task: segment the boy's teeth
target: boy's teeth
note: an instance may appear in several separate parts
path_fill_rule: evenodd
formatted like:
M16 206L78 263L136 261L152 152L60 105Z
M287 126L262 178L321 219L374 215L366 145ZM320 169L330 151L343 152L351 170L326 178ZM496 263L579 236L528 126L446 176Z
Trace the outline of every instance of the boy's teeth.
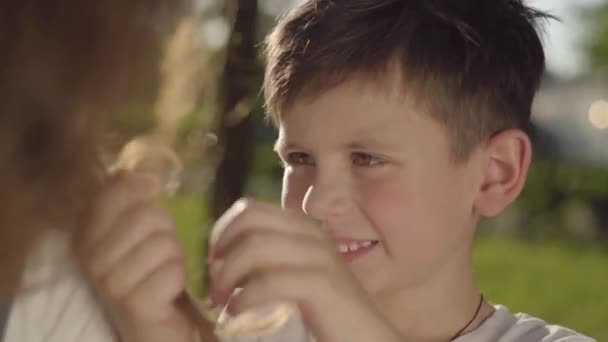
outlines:
M362 241L364 242L346 244L344 243L339 243L338 246L338 251L341 253L353 252L358 250L358 249L371 247L373 243L373 241L369 240L367 241Z
M365 248L370 246L372 245L372 241L366 241L362 243L361 246Z

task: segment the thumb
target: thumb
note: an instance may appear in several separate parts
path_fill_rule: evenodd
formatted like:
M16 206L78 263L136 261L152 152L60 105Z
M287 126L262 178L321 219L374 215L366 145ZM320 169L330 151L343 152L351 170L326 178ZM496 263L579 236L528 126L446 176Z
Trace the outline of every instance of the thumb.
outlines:
M184 292L176 301L176 305L180 311L184 313L192 323L198 333L199 339L195 341L206 342L219 342L219 340L214 333L215 325L204 312L204 309L197 305L195 298L186 292Z

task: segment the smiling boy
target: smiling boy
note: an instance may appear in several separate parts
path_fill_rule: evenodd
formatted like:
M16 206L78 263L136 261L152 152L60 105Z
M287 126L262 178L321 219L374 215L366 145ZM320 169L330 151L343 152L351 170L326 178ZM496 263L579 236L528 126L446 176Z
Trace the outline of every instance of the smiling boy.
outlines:
M551 17L516 0L475 1L355 0L310 0L282 18L267 40L267 68L264 88L268 113L280 132L275 148L285 165L281 210L250 201L229 213L219 228L227 232L218 243L216 257L220 266L212 267L217 302L225 304L231 289L244 283L245 290L229 304L236 313L273 300L297 302L307 327L318 341L590 341L577 333L522 314L512 315L505 307L488 303L475 283L472 264L473 242L479 219L499 215L521 193L533 154L529 135L531 106L546 64L538 27L541 21Z

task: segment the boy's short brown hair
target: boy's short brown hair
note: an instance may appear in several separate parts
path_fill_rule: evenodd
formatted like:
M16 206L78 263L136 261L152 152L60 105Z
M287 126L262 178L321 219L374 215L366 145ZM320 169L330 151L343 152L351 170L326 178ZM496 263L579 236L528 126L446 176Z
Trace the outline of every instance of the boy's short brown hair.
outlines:
M521 0L310 0L281 19L266 41L267 66L264 89L269 116L275 123L279 123L283 112L296 98L315 96L353 77L362 77L371 81L386 81L386 77L397 70L405 94L446 128L450 139L454 160L466 160L474 148L486 139L503 130L513 128L529 131L531 105L545 67L545 59L539 32L539 22L552 16L526 6Z

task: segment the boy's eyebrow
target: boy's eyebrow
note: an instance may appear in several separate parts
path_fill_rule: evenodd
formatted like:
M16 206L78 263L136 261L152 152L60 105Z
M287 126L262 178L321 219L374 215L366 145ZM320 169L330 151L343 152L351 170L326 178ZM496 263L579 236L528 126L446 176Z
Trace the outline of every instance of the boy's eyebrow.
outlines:
M393 150L399 148L393 142L387 141L383 141L373 138L365 138L367 139L362 139L354 141L346 145L347 149L354 150L377 149L389 149Z
M387 145L374 140L359 140L350 143L345 146L349 149L356 150L360 149L364 149L372 147L384 147Z
M364 139L351 142L343 145L345 149L352 150L380 149L384 149L397 150L399 146L395 146L393 143L380 141L376 139L370 138L372 139ZM299 145L293 142L287 142L279 138L274 145L273 150L278 153L282 151L291 150L298 150L302 149Z

